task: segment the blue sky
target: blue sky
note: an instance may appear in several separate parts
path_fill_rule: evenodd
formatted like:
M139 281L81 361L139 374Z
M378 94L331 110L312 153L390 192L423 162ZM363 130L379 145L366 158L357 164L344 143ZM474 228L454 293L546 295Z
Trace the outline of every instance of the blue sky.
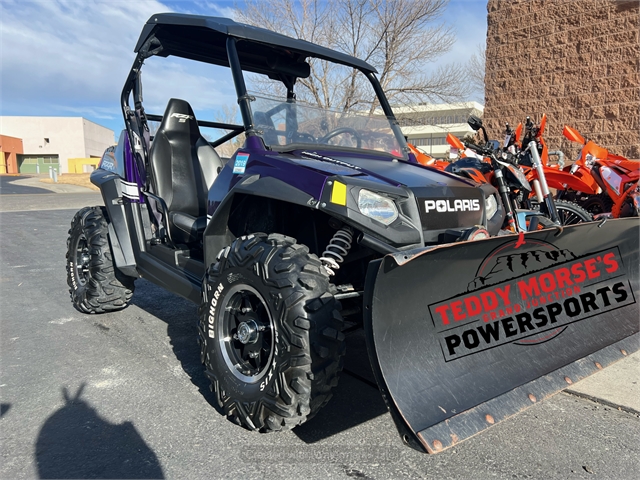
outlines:
M81 116L119 132L123 127L119 99L123 83L134 58L133 49L143 25L153 13L170 11L218 16L233 16L234 9L242 6L242 0L196 0L192 1L126 0L0 0L0 114L30 116ZM143 70L144 98L147 111L162 114L166 100L172 96L186 99L192 104L197 115L211 118L222 105L233 103L235 95L229 74L216 75L217 67L172 59L152 59L148 60ZM429 69L441 63L466 62L486 37L486 0L453 0L449 3L444 20L456 29L457 40L452 50L436 62L423 67Z

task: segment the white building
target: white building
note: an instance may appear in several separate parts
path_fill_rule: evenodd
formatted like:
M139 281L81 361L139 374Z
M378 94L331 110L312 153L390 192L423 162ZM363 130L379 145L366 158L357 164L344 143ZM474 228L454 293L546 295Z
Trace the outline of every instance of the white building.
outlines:
M101 157L107 147L115 144L115 138L112 130L80 117L34 117L0 116L0 134L23 139L23 154L18 155L18 168L20 173L47 173L50 165L54 167L61 173L68 173L68 158L82 158Z
M430 156L438 158L448 158L449 146L446 141L447 133L451 133L461 139L468 135L473 135L474 131L465 123L470 115L482 117L484 106L476 102L468 102L452 104L422 104L404 107L394 107L393 110L408 141Z

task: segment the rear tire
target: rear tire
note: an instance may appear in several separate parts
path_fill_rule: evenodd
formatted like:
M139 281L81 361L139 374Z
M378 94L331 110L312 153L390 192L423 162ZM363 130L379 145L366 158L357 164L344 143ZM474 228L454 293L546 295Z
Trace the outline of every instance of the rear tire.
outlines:
M331 293L329 278L318 258L293 239L282 235L258 233L237 239L219 255L218 262L210 265L203 283L203 302L200 309L199 333L201 346L201 358L219 404L229 419L252 430L267 432L291 429L312 417L331 397L331 389L337 385L339 373L342 369L345 346L339 303Z
M108 237L108 226L104 207L85 207L76 213L72 221L67 242L66 267L67 271L67 281L72 302L77 309L84 313L100 313L119 310L125 308L133 295L135 279L122 274L115 265Z
M566 226L580 223L593 221L593 215L576 203L564 200L555 200L556 208L561 225Z
M613 202L607 195L602 194L598 195L592 195L582 202L581 203L581 207L588 211L590 214L594 215L611 212L612 210Z

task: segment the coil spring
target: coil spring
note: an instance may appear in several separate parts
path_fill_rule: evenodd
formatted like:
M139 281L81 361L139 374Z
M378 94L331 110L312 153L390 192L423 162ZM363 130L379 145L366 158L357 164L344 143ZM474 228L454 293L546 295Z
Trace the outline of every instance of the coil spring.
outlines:
M341 268L339 264L343 262L351 247L353 237L353 233L350 227L341 227L334 235L320 258L327 273L331 276L335 275L335 271Z

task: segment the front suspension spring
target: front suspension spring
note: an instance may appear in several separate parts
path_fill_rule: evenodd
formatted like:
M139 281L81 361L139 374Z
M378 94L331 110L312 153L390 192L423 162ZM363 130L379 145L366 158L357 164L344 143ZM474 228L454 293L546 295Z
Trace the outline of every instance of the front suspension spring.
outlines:
M339 264L343 262L351 247L353 238L353 232L351 228L347 226L344 226L335 233L327 246L320 259L329 276L335 276L335 271L341 268Z

